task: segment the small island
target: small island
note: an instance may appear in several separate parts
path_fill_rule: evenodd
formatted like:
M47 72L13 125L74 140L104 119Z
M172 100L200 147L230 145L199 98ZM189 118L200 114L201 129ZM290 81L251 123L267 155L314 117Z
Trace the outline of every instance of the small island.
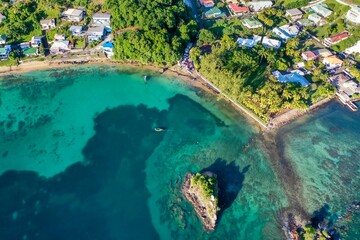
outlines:
M211 231L215 229L217 218L217 213L220 209L218 206L218 191L217 177L215 173L209 172L202 173L204 174L199 173L193 174L189 173L186 175L184 183L182 187L182 192L184 196L193 206L196 212L200 218L204 226L207 231Z

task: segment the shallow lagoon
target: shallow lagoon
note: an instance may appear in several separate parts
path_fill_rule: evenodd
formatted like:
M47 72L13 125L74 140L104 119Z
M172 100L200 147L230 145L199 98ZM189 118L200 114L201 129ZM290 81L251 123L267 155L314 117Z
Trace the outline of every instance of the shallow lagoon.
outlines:
M118 239L226 239L282 239L279 216L283 209L289 207L288 197L292 194L287 191L267 152L258 129L250 125L247 120L228 105L201 91L185 85L180 81L153 74L148 82L144 82L142 73L137 73L124 69L91 66L30 73L5 78L1 83L0 128L0 193L1 197L0 218L0 239ZM350 202L359 198L359 181L358 177L359 163L355 155L359 145L357 124L360 117L354 113L349 114L337 105L332 104L306 119L292 124L280 131L283 141L279 141L284 153L284 158L292 164L301 178L302 199L309 214L326 203L340 210L342 201ZM221 203L222 208L221 217L217 229L210 234L203 231L201 224L191 207L181 196L180 188L185 172L209 169L221 176L220 188L226 193ZM331 142L337 145L345 139L356 145L342 152L341 157L328 159L326 154L331 154L323 147ZM344 126L334 139L328 124L340 116L344 116ZM159 133L152 130L156 126L166 126L168 131ZM348 176L337 170L350 169L351 183ZM314 180L312 169L322 176L321 180ZM337 181L338 189L332 192L331 181ZM317 145L312 145L315 137Z

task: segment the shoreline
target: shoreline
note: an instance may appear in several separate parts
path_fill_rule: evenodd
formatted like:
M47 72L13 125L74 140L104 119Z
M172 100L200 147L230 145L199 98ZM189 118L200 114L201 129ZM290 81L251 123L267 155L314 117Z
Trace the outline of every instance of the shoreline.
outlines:
M46 61L33 61L22 63L16 66L10 66L0 67L0 77L13 74L20 74L37 71L83 65L105 65L123 67L127 67L145 70L149 70L162 75L181 79L184 83L192 87L198 88L214 96L221 96L224 100L249 121L254 124L262 130L266 130L268 132L276 130L294 121L300 117L317 109L324 106L332 100L334 99L334 96L329 98L324 99L304 110L291 109L270 120L269 123L265 123L258 119L258 117L241 105L237 103L200 74L196 70L194 74L183 71L176 65L166 68L159 67L154 65L146 64L140 64L136 62L122 62L113 60L103 57L94 58L94 57L76 57L72 58L63 58Z

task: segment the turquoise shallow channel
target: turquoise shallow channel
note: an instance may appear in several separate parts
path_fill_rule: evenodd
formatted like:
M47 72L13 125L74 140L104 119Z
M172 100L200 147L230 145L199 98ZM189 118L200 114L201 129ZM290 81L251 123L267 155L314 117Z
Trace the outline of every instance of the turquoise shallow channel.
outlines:
M87 66L58 69L15 75L2 76L0 82L0 239L182 239L284 239L281 216L284 211L290 209L304 211L309 215L325 206L329 206L329 216L336 222L349 204L359 199L360 114L350 112L336 102L283 128L275 134L267 136L225 102L199 89L186 85L183 81L149 72L131 69L105 66ZM181 185L186 172L195 172L209 169L217 174L222 195L220 218L216 231L209 233L204 231L200 221L190 205L181 195ZM353 215L351 221L340 223L347 227L343 234L346 239L359 239L359 215ZM155 127L167 128L162 132L153 131ZM279 168L279 158L288 168ZM149 75L148 80L144 82L144 75Z

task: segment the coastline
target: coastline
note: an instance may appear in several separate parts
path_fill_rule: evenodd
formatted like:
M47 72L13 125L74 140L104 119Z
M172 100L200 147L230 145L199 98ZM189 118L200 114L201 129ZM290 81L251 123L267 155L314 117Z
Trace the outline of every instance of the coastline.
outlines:
M76 57L74 58L64 58L47 61L33 61L22 63L16 66L10 66L0 67L0 77L11 74L20 74L35 71L68 67L78 65L99 65L120 66L152 71L166 76L179 78L184 81L184 83L192 87L198 88L206 92L215 96L221 95L222 98L244 116L248 120L258 126L261 130L272 131L280 128L288 124L302 116L323 106L330 102L334 97L324 99L304 110L291 109L270 120L270 123L265 123L258 119L256 115L255 115L244 107L234 101L200 74L197 71L193 74L183 71L176 65L166 68L148 64L140 64L136 62L122 62L113 60L103 57L93 58L95 57Z

